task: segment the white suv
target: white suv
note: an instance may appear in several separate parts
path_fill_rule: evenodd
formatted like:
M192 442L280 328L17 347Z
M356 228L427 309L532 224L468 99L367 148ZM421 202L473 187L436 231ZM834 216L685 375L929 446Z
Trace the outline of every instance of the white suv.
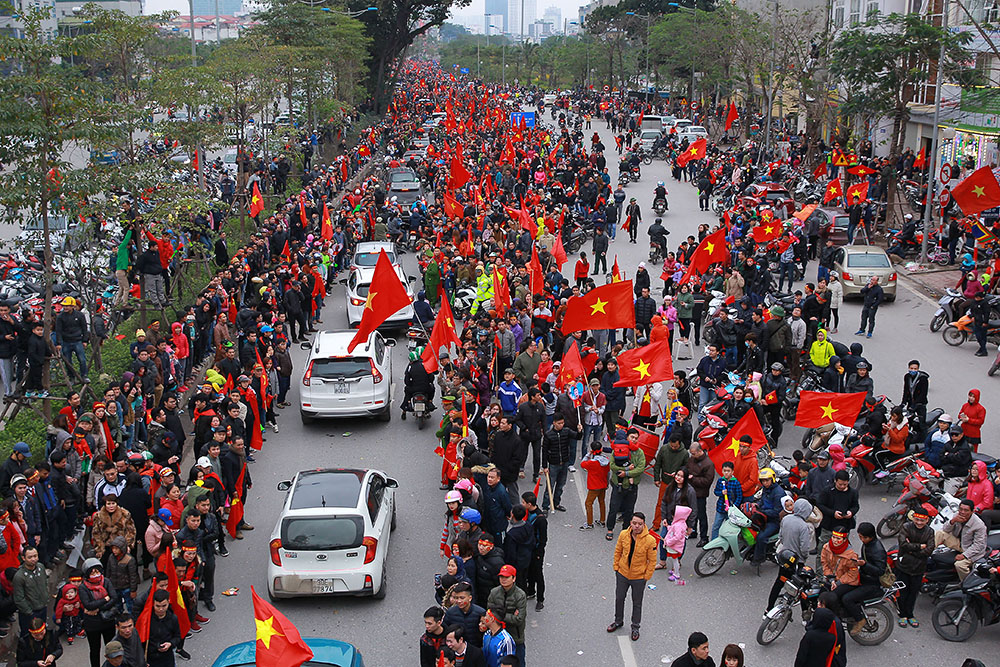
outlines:
M311 351L303 374L299 395L301 420L306 425L315 418L334 417L375 416L384 421L391 419L392 379L391 348L397 342L393 339L386 339L377 331L373 332L366 343L357 345L349 354L347 346L357 332L349 331L324 331L315 335L312 343L304 343L302 347Z
M396 524L394 493L399 483L382 472L364 469L328 468L298 472L292 480L280 482L276 488L287 493L269 543L270 557L267 573L267 589L270 598L324 595L370 595L378 599L384 598L387 590L386 569L390 534Z

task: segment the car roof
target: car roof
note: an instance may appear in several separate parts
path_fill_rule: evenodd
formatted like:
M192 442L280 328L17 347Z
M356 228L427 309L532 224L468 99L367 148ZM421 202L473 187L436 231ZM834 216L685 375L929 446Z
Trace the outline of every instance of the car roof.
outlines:
M868 245L851 245L847 246L843 246L848 254L876 254L887 255L884 249L878 246Z
M353 469L349 468L339 469L329 468L303 471L299 472L292 487L288 510L344 508L356 509L361 502L363 485L368 471L364 469Z
M309 664L326 664L338 667L352 667L355 663L356 658L360 657L360 651L350 643L328 638L304 637L303 639L312 651L314 655ZM228 667L245 666L250 667L256 664L255 660L256 640L232 645L223 650L212 664L212 667Z
M352 272L357 274L356 279L357 284L363 284L370 283L376 268L375 266L357 266L352 269ZM394 265L399 280L406 286L407 279L401 267L397 264Z
M372 332L365 344L360 344L348 353L347 347L356 334L356 330L334 330L332 331L321 331L315 335L311 352L311 357L324 358L341 356L346 357L352 357L371 356L372 349L372 343L377 332Z

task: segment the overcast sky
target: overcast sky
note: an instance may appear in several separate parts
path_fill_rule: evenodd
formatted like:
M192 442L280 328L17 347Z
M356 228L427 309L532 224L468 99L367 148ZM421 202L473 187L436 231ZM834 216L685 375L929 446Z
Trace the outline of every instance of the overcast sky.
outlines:
M561 10L563 19L573 20L577 15L580 4L580 0L536 0L537 17L541 18L546 8L553 6L557 7ZM187 16L189 6L187 0L145 0L145 11L149 14L170 10L175 10ZM482 16L484 12L484 0L472 0L471 4L458 10L458 14L462 16Z

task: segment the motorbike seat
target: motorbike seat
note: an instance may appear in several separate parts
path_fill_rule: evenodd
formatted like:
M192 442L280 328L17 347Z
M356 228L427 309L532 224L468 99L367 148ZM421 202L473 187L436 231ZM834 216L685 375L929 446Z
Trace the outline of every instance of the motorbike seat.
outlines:
M972 461L983 461L991 471L996 468L997 462L996 458L984 453L972 453Z
M991 550L1000 550L1000 531L988 533L987 538L987 547Z

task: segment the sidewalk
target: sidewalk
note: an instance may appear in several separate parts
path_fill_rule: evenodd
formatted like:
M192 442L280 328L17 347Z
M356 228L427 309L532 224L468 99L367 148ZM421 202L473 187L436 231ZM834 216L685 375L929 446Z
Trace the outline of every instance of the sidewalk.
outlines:
M922 266L912 262L896 263L894 265L901 278L905 278L911 281L929 296L936 299L943 295L948 288L953 288L959 283L961 276L961 271L954 267L942 267L935 265Z

